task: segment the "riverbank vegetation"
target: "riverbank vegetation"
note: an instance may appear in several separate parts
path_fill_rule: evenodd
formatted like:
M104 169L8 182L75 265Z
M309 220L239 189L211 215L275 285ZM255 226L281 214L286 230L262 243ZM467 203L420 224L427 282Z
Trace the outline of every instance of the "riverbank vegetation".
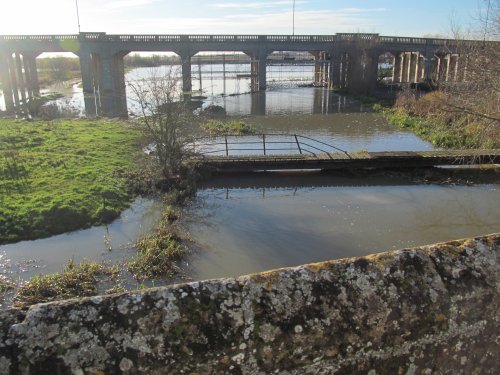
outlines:
M188 252L188 248L182 243L184 242L179 234L178 223L181 213L180 209L170 206L166 206L163 211L162 218L159 224L155 230L136 241L134 246L137 250L137 255L127 262L126 269L133 274L136 279L142 280L147 279L170 278L181 273L182 271L178 263L183 259Z
M21 308L25 308L33 304L42 303L78 297L84 297L93 296L98 294L98 285L101 278L111 279L115 278L119 271L117 267L111 268L95 262L83 262L77 265L70 260L62 272L48 275L34 277L19 287L14 297L14 306Z
M248 135L255 134L256 130L253 126L241 120L209 120L203 125L203 129L209 136L232 135Z
M460 70L454 73L463 78L456 83L441 77L430 85L435 91L422 94L416 90L406 89L399 93L392 108L375 107L384 114L390 122L413 131L423 138L440 147L459 148L500 148L500 50L497 43L492 43L488 40L498 40L500 33L500 0L494 0L488 6L487 15L479 15L478 29L467 34L454 30L460 61ZM469 42L473 38L476 42Z
M0 119L0 243L40 238L111 221L118 216L120 212L128 206L132 198L127 179L127 171L134 168L134 161L140 153L139 141L140 133L124 123L105 120L86 121L82 120L28 121Z
M500 147L500 120L486 120L467 113L459 113L446 110L448 98L446 94L440 91L432 92L417 98L415 91L404 91L399 94L393 107L383 107L378 104L373 105L374 109L382 114L391 123L401 128L410 130L423 139L438 147L463 149L464 148L480 148L487 149Z

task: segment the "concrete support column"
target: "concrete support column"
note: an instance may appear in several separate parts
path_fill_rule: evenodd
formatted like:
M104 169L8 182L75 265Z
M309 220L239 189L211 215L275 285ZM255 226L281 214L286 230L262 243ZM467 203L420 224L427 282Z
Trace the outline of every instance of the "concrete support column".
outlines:
M341 74L342 60L340 54L340 52L335 51L332 55L331 63L330 76L331 88L341 88Z
M463 55L457 55L457 79L456 77L457 82L464 82L466 77L467 65L467 58Z
M410 83L414 83L418 82L417 76L418 66L418 53L413 53L412 51L409 55L410 60L409 63L409 81Z
M98 66L100 62L99 56L88 51L82 51L79 55L81 71L85 108L86 116L96 116L101 114L99 91L99 80L98 76L99 72Z
M110 117L127 117L126 97L125 88L123 57L126 53L119 53L115 54L101 54L102 77L102 86L99 91L100 95L102 110L102 115Z
M419 60L417 74L417 82L422 82L420 81L425 80L425 60L424 56L419 53Z
M192 89L192 77L191 62L191 58L194 54L190 52L180 52L179 55L181 59L182 80L183 86L183 91L184 95L191 95Z
M14 104L15 108L20 108L19 90L16 72L16 64L14 59L12 55L8 58L9 71L10 73L11 84L14 101Z
M444 78L447 83L451 78L451 54L446 54L444 60L445 58L445 67Z
M323 51L322 54L323 63L322 64L322 84L325 88L329 86L330 78L330 57L326 51Z
M409 53L405 52L404 54L403 52L403 66L402 68L403 72L402 77L402 81L400 81L406 83L410 82L410 61L411 53Z
M434 54L435 53L427 53L425 54L424 67L423 72L424 80L428 82L434 79L433 78L434 67L436 63L436 58Z
M344 51L341 53L341 57L340 78L340 88L347 88L350 84L349 80L350 62L350 54Z
M255 116L258 115L262 115L262 116L266 115L266 93L262 92L254 95L251 95L251 115Z
M321 73L322 69L321 62L321 51L311 51L309 52L314 58L314 72L313 85L318 87L321 83Z
M327 78L328 76L327 85L328 89L332 89L335 87L334 82L337 78L333 76L337 74L334 70L335 51L328 51L327 55L328 61L328 65Z
M263 53L258 56L258 73L259 91L265 91L267 86L266 79L267 81L267 64L266 62L267 58L267 54Z
M458 81L459 61L459 56L456 54L452 55L450 55L450 78L449 76L450 81L456 82Z
M254 92L259 90L258 75L259 67L258 62L253 55L252 57L251 55L251 91Z
M399 52L395 54L393 61L393 66L392 83L400 83L402 79L402 74L403 56L403 52Z
M378 75L378 69L379 55L378 51L368 51L365 53L364 70L364 74L365 94L372 94L376 90Z
M23 59L25 71L27 72L26 77L26 85L30 94L33 98L35 96L39 96L40 92L39 84L38 79L38 74L37 70L36 61L37 54L33 53L23 53Z
M27 102L26 89L24 77L23 66L20 53L15 53L15 64L17 72L18 84L19 90L21 95L22 107L26 108ZM24 109L23 112L25 112Z
M0 80L2 84L2 89L4 96L6 111L9 114L13 114L15 110L13 95L13 89L10 75L9 64L9 56L6 54L0 54Z
M436 80L439 81L444 81L446 78L446 73L447 63L444 55L440 54L442 55L437 55L436 68Z

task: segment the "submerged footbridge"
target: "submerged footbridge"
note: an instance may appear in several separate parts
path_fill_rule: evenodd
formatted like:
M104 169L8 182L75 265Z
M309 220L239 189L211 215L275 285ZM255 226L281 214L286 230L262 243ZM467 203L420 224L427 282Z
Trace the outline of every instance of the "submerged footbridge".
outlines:
M274 51L306 51L312 54L315 60L315 82L333 88L343 88L368 95L375 88L380 55L390 53L393 57L392 82L409 83L432 79L451 81L467 81L466 59L460 59L460 48L455 40L424 38L382 36L377 34L293 35L110 35L100 32L72 35L0 35L0 78L7 112L13 113L21 106L40 93L35 57L45 52L73 52L80 60L83 88L87 113L108 116L127 116L127 107L123 58L132 51L143 52L173 52L180 55L184 93L192 91L191 72L191 57L200 52L242 52L250 57L252 88L256 90L265 90L267 57Z
M298 134L260 134L256 135L231 136L227 135L206 140L200 140L192 144L194 150L199 156L197 161L200 167L207 171L222 173L291 170L340 170L394 168L417 168L441 166L468 166L486 164L500 164L500 150L496 149L486 150L451 150L419 151L349 152L321 140Z

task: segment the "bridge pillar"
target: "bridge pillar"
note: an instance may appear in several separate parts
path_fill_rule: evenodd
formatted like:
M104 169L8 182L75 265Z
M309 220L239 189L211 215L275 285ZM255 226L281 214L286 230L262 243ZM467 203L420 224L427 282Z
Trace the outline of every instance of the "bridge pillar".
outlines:
M403 82L404 72L404 59L405 53L403 52L399 52L395 54L393 66L393 83L399 83Z
M309 51L310 54L313 55L314 59L314 77L313 82L314 86L319 86L321 81L321 67L320 58L321 52L319 51Z
M27 104L27 99L25 81L24 77L23 66L20 53L15 53L15 64L17 72L18 84L19 89L21 96L21 111L26 115L25 111Z
M181 69L182 77L183 91L184 95L190 96L192 92L192 75L191 58L194 54L190 52L185 51L178 53L181 59Z
M16 64L15 60L11 54L8 59L9 68L11 83L12 90L14 101L14 103L16 110L20 108L21 104L20 105L19 90L16 71Z
M349 83L349 76L350 66L349 55L346 51L342 51L340 59L341 60L340 75L340 85L339 87L343 89L348 87Z
M251 95L251 115L253 116L266 115L266 92L262 92L257 94Z
M445 75L445 62L443 53L435 56L435 79L438 81L442 81Z
M349 53L349 82L348 86L349 90L364 95L373 93L376 87L378 67L378 51L370 49L360 49L353 47Z
M101 100L102 114L109 117L127 117L127 108L123 57L128 53L126 51L114 54L101 54L102 77L101 75L102 86L99 91Z
M258 75L259 91L265 91L267 86L267 58L267 54L262 54L258 55Z
M39 85L37 67L36 62L36 58L38 55L38 53L23 53L24 68L27 73L26 78L27 87L31 97L40 96L40 89Z
M411 52L409 58L409 81L410 83L414 83L418 82L417 76L418 68L418 53Z
M100 114L99 96L99 87L96 70L97 66L95 59L97 56L89 52L79 54L79 56L81 71L84 100L86 114L89 116L96 116Z
M255 58L256 57L252 54L247 53L251 59L250 65L251 71L251 91L254 92L259 91L259 81L258 83L259 78L258 73L259 69L258 62Z
M402 82L406 83L410 82L410 67L411 53L405 52L403 55L403 65L402 70L403 68L403 72L402 76L403 76Z
M417 78L417 82L422 82L420 81L425 80L425 60L424 56L420 53L419 54L418 61Z
M423 75L426 82L429 82L433 80L434 71L436 67L437 60L436 57L433 52L427 52L424 57Z
M117 53L113 53L106 51L90 51L86 50L79 53L86 114L90 116L127 117L127 107L123 58L129 51L124 51Z
M459 60L459 55L455 54L451 54L453 55L450 55L450 68L451 66L450 79L451 81L456 82L458 81L459 64L460 58Z
M463 55L457 55L457 82L464 82L466 78L467 66L467 57Z
M341 88L341 71L342 61L341 59L340 52L334 51L336 52L331 53L330 72L330 79L329 84L330 82L329 88Z
M12 84L10 71L9 66L9 62L10 56L6 54L0 54L0 80L2 85L2 89L4 96L6 111L9 114L13 114L15 111L15 106L13 96L13 88Z

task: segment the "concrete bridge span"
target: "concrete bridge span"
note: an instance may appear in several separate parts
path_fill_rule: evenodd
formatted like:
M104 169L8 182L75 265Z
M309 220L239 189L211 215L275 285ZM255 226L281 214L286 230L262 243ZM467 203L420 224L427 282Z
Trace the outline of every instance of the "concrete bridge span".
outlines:
M80 58L83 88L87 113L108 116L127 116L123 57L132 51L141 52L174 52L180 56L184 91L189 93L192 89L191 74L191 57L200 52L240 51L251 57L251 69L252 87L256 90L265 90L267 56L274 51L308 51L315 57L315 81L331 88L343 88L366 95L374 90L377 80L379 57L387 52L393 56L393 68L392 81L398 83L410 83L433 79L452 81L466 80L465 64L460 58L460 48L455 40L381 36L377 34L291 35L109 35L105 33L81 33L76 35L0 35L0 76L7 111L13 113L31 98L39 94L36 57L45 52L72 52Z

